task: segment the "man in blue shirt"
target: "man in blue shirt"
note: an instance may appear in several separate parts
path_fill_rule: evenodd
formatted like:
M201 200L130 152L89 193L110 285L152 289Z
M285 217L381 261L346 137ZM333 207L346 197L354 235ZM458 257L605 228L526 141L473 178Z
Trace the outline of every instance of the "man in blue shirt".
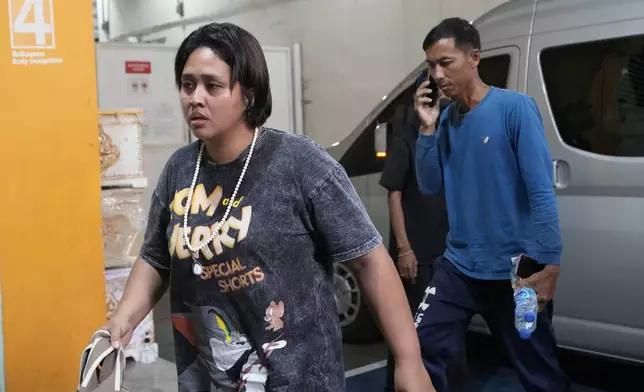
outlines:
M429 32L423 44L430 71L438 86L453 102L439 117L439 107L431 102L428 82L422 83L415 96L415 107L421 124L416 149L416 173L420 190L426 194L445 192L449 225L445 254L435 263L434 276L416 313L416 324L425 364L438 392L448 391L444 364L459 351L473 314L481 314L492 332L504 345L519 374L520 381L527 391L552 392L569 391L569 380L559 366L556 354L556 340L551 322L553 309L552 301L558 276L562 245L559 227L557 204L552 185L552 161L547 145L540 113L533 99L523 94L486 85L477 74L481 47L479 33L467 20L449 17ZM510 282L511 259L522 254L532 257L544 265L543 269L520 283L535 288L540 306L536 329L530 339L522 340L514 326L514 306L512 286Z

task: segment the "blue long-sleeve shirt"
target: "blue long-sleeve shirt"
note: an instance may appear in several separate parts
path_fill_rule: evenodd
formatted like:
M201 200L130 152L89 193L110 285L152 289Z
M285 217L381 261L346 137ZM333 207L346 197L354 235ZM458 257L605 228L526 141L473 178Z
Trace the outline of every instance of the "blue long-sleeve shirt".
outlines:
M541 116L533 99L526 95L507 90L491 88L482 101L466 114L460 114L454 103L442 113L437 131L432 135L420 134L416 147L416 173L420 190L426 194L437 194L444 185L450 229L446 242L445 257L465 274L477 279L508 279L511 266L511 258L523 253L545 264L559 264L562 247L558 216L558 208L552 181L552 160L547 145Z

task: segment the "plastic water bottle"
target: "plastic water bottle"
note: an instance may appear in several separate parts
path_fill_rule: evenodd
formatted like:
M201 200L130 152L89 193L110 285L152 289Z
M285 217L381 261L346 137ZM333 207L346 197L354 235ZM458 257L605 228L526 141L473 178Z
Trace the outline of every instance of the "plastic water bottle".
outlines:
M512 258L513 267L511 271L511 282L514 289L515 315L515 326L521 338L525 340L529 339L536 328L536 324L538 311L538 303L536 293L534 289L530 287L519 287L518 284L519 278L516 276L515 271L518 258Z
M536 324L538 309L538 305L536 293L531 287L521 287L514 290L515 312L515 327L522 339L529 339L536 328Z

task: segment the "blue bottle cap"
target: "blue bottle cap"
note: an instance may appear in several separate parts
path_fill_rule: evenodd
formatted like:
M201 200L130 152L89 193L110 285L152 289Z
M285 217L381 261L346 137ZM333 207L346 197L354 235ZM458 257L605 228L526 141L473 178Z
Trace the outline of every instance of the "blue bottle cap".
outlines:
M531 331L527 329L523 329L525 330L521 330L519 333L521 339L526 340L530 339L531 335Z
M530 311L529 311L524 314L524 320L527 322L533 322L535 321L537 316L536 315L534 312Z

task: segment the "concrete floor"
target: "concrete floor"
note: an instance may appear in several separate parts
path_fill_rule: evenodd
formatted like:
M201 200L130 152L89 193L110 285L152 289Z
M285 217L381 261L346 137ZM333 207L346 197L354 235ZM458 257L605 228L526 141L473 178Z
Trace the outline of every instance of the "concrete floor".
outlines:
M123 388L128 391L135 392L175 392L177 389L177 384L176 369L174 363L161 358L152 364L133 363L127 367Z

